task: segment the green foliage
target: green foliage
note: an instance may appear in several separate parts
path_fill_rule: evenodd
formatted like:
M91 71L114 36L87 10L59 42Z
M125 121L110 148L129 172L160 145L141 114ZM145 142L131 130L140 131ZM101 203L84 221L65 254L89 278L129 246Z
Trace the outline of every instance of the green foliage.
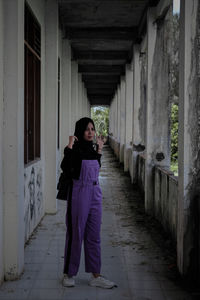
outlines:
M171 160L172 162L176 162L178 158L178 105L173 103L171 107Z
M174 171L174 175L177 176L178 176L178 161L174 162L171 163L171 168L170 168L173 173Z
M179 31L180 33L179 14L174 14L172 20L172 49L170 57L170 96L172 105L171 106L171 165L170 169L171 169L177 177L178 173L178 104L179 94Z
M97 107L92 107L91 112L91 116L95 124L96 131L98 135L102 134L104 137L108 136L109 126L109 107L99 106Z

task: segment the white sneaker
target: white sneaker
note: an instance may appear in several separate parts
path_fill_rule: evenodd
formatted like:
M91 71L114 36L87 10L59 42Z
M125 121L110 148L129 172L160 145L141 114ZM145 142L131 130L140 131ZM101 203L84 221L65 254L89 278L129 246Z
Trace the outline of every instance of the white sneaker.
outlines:
M64 285L62 286L69 287L74 287L75 285L75 281L73 277L74 276L70 277L66 274L64 274L62 284Z
M92 276L89 282L89 285L94 287L98 287L110 289L110 288L117 287L117 285L113 282L112 282L101 275L96 278L92 275Z

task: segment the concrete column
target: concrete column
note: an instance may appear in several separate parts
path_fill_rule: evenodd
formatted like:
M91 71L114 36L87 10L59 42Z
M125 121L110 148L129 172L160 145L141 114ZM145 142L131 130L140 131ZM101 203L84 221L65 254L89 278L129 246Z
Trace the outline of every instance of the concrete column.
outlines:
M86 103L85 98L84 84L82 81L82 116L86 116L85 111L85 101Z
M89 106L87 96L87 92L85 88L85 92L86 106L86 116L90 115L89 114Z
M114 115L114 122L113 143L113 149L115 154L117 155L118 145L118 88L115 94L113 105L114 107L113 111Z
M58 56L58 5L56 1L52 0L46 0L46 12L45 10L46 26L46 88L45 111L45 180L46 178L45 187L45 211L48 213L56 213L57 209L56 190L56 168L57 134L57 112L58 90L57 77L58 79L58 63L57 65Z
M71 135L72 118L71 113L71 47L69 42L67 39L63 39L62 44L62 69L62 88L61 109L61 130L60 128L61 134L61 151L63 151L64 147L65 147L69 140L69 135Z
M140 98L140 64L139 60L140 50L139 45L135 45L133 49L133 94L134 92L133 101L133 133L132 137L133 145L137 146L138 145L141 143L142 139L140 128L140 111L141 107Z
M77 107L77 111L78 118L79 120L82 116L83 109L82 96L82 74L78 73L78 98Z
M109 130L110 138L109 143L112 149L113 149L114 145L115 137L114 138L115 130L115 106L116 96L114 96L111 102L109 112Z
M91 117L91 105L89 101L90 100L86 100L88 101L88 117Z
M0 45L0 285L3 278L4 273L3 258L3 168L2 164L3 160L3 75L4 77L3 70L3 42ZM4 41L4 35L3 28L4 23L3 4L3 0L0 0L0 41Z
M81 117L85 116L84 112L85 106L84 91L84 86L82 80L81 82L81 96L82 102L81 100L82 106Z
M180 37L179 88L179 124L178 147L178 158L179 168L178 185L179 189L178 202L178 221L177 244L178 266L181 273L193 282L200 282L200 260L199 247L200 239L199 235L200 229L200 184L200 167L199 163L200 159L200 95L200 42L200 8L198 0L181 0L180 19Z
M122 76L121 79L120 100L121 98L120 103L120 152L119 159L122 164L124 161L124 153L125 135L125 108L126 102L125 104L126 94L126 85L125 78L126 77Z
M84 85L84 107L85 105L84 112L85 116L88 116L88 103L86 89Z
M121 119L120 115L121 111L121 82L119 86L118 85L117 100L117 141L120 145L120 119Z
M115 112L114 111L115 119L115 125L114 129L115 127L114 133L114 137L117 144L118 130L118 96L119 98L118 92L118 88L117 90L114 101L114 105L115 109L114 108Z
M23 270L24 264L24 1L18 0L12 0L8 1L4 1L4 16L7 16L4 20L4 48L4 123L3 146L3 172L4 176L3 180L4 210L4 265L5 279L10 280L17 279Z
M115 108L116 102L116 94L115 94L112 100L112 122L111 127L112 125L112 129L113 139L115 136L115 118L116 106Z
M154 120L159 117L155 113L154 108L154 104L152 96L152 91L154 87L151 76L154 52L155 48L156 38L157 27L154 22L156 17L156 9L152 8L148 10L147 19L147 75L147 125L146 132L147 130L146 137L146 154L145 177L145 208L147 212L153 213L154 205L154 189L152 169L154 165L154 159L152 157L153 151L155 146L155 142L156 134L153 130L153 124ZM135 122L132 124L135 125ZM134 139L133 142L134 144Z
M139 152L139 147L137 146L142 144L142 138L141 134L142 134L140 126L142 121L141 118L141 109L142 109L141 105L140 84L141 77L140 62L140 49L139 45L134 45L133 50L133 121L132 140L133 148L132 157L132 168L131 172L132 182L135 183L137 182L137 175L138 177L137 170L137 160ZM143 107L144 109L144 104Z
M125 95L126 93L125 102L125 138L124 157L124 170L125 172L129 170L130 166L129 165L129 152L131 151L132 131L132 127L133 107L133 68L132 64L128 64L130 65L126 65L126 83L125 88L126 86L126 90Z
M145 207L148 212L154 213L154 186L153 181L154 177L153 169L155 165L158 165L169 169L170 165L170 133L169 96L169 91L168 48L169 38L164 36L164 34L157 34L157 27L154 21L156 16L154 9L150 9L148 13L147 22L148 26L147 33L147 111L146 144L146 154L145 177ZM159 32L164 32L163 28L160 28ZM165 26L164 22L162 26ZM163 46L164 42L166 46Z
M85 107L86 112L86 116L90 115L89 114L89 105L87 97L87 92L85 87L85 97L86 109Z
M72 111L72 131L74 134L75 124L78 119L77 108L78 110L78 64L74 61L72 61L71 64L71 95L72 107L71 105Z
M83 116L87 116L86 107L86 103L85 88L84 83L82 83L83 98Z
M114 98L113 98L110 104L109 115L109 133L112 137L113 135L113 128L114 130L113 121L114 121L113 114L113 106Z
M115 128L116 122L116 118L114 117L116 113L116 91L112 101L112 108L113 114L112 112L113 120L113 139L115 139L115 135L116 127Z

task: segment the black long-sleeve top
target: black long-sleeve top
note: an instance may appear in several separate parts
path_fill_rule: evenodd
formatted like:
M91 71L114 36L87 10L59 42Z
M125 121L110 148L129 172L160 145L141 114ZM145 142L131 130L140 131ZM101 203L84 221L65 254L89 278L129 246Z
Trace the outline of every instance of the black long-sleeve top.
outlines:
M102 154L99 154L96 150L89 148L90 151L87 151L87 147L82 149L73 146L73 148L65 147L64 152L64 157L61 163L61 168L62 170L66 175L69 180L72 179L79 179L80 175L81 165L83 159L87 159L94 160L94 159L98 160L100 166L101 168L101 158Z

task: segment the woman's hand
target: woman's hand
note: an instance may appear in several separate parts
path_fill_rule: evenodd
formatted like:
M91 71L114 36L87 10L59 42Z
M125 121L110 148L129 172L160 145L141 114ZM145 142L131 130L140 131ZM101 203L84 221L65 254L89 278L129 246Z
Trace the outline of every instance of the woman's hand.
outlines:
M99 137L96 133L96 142L98 146L98 153L102 154L101 153L104 143L104 136L103 138L102 133Z
M74 142L76 139L78 142L78 138L75 136L69 136L69 145L68 143L67 147L72 149Z

